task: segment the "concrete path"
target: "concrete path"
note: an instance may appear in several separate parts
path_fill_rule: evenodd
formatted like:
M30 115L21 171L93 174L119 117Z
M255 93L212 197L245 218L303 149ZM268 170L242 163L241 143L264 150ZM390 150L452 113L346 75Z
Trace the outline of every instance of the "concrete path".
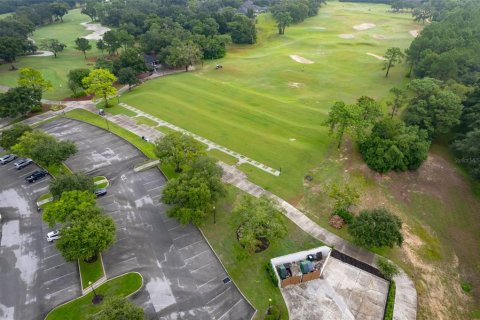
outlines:
M179 127L160 119L131 106L124 103L119 104L127 109L136 113L137 115L145 117L155 122L160 126L164 126L176 131L186 134L191 136L197 140L207 145L208 150L216 149L238 159L238 164L246 163L251 165L259 169L275 176L280 176L280 171L279 171L240 154L225 147L217 144L207 139L183 129Z
M376 267L377 255L362 248L356 246L336 235L318 225L299 210L284 200L249 181L245 173L234 167L219 161L219 165L224 169L223 181L236 187L256 197L265 195L275 200L279 207L283 208L286 216L304 231L328 245L356 259L373 266ZM394 312L393 316L394 320L412 320L416 319L417 304L417 294L414 283L403 270L400 270L400 274L394 277L396 284L396 291ZM90 111L96 112L95 105L90 102L67 102L67 107L65 111L81 108ZM122 105L141 115L158 122L167 123L163 121L127 105ZM160 133L154 128L146 126L143 130L148 130L152 136ZM138 134L138 126L127 126L126 129ZM117 121L118 117L112 116L107 116L110 121ZM30 122L35 121L36 116L28 119ZM118 121L119 125L124 126L121 121ZM184 130L177 127L179 131ZM59 111L54 113L58 115ZM218 148L220 145L214 145Z

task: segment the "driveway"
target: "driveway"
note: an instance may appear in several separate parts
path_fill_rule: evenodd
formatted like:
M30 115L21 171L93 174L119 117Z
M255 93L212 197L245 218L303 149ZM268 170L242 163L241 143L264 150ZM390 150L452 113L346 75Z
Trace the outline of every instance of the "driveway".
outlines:
M155 168L138 173L133 172L134 165L146 161L145 157L132 145L116 136L94 126L68 119L57 119L40 127L61 139L69 139L77 144L79 152L66 163L73 171L83 171L93 176L98 175L106 176L110 182L107 195L99 199L99 204L115 219L117 226L117 242L103 256L107 277L112 277L130 271L138 271L143 275L145 282L145 289L135 298L135 302L141 305L152 318L163 319L251 319L254 310L231 281L220 263L197 228L189 225L183 226L165 215L166 208L159 200L161 191L166 182L159 170Z
M33 164L21 170L14 169L13 162L5 165L0 165L0 212L2 219L0 226L0 319L11 319L28 320L42 319L50 309L57 305L74 298L80 294L80 288L78 270L75 263L66 263L53 244L46 242L46 233L51 230L42 222L41 216L36 209L36 199L48 189L49 176L32 184L25 183L24 178L39 167Z

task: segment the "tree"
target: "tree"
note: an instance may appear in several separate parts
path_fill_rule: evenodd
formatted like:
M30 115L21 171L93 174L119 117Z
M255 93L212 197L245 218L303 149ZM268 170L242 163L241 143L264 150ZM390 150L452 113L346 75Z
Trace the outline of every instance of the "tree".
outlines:
M47 206L43 211L42 218L52 229L56 224L70 222L78 218L88 208L94 207L96 204L95 196L91 191L73 190L67 191L67 190L61 194L61 196Z
M95 187L94 183L93 178L85 174L79 173L73 173L69 174L62 174L50 181L49 189L55 199L60 198L63 192L76 190L81 191L87 191L93 194Z
M11 62L15 61L16 57L22 54L29 52L34 52L36 48L35 47L32 42L27 39L21 37L11 36L0 36L0 59L2 59L6 62Z
M103 303L99 312L89 318L89 320L121 320L119 319L128 320L144 320L144 310L140 307L131 302L125 298L119 297L113 297L108 299Z
M95 21L97 17L97 13L95 7L95 6L97 2L94 0L88 0L85 5L86 6L81 9L81 14L84 14L90 17L93 23Z
M237 231L239 243L250 252L254 252L260 250L263 244L262 241L270 241L286 236L287 229L279 211L274 204L272 200L264 197L258 199L250 196L243 196L232 212L239 219L240 225Z
M388 77L389 72L391 67L393 67L398 64L402 62L405 56L401 49L397 47L393 47L386 50L385 57L383 70L387 70L386 73L385 77Z
M51 4L50 3L51 10L54 17L55 15L56 19L60 19L63 24L63 16L67 14L68 12L68 6L66 3L56 2Z
M103 97L105 102L105 106L108 107L108 98L115 95L117 91L113 84L117 79L112 73L107 70L103 69L95 69L90 72L90 74L82 80L82 82L86 89L86 93L92 94Z
M132 68L128 67L127 68L123 68L119 70L118 75L118 79L119 83L124 84L128 84L128 88L130 92L132 86L140 83L139 79L137 78L136 73Z
M89 75L90 71L90 69L84 68L77 68L79 69L74 69L70 70L67 76L68 78L68 85L70 89L73 93L75 95L77 94L78 90L84 90L85 88L83 84L82 80Z
M358 113L356 109L355 105L346 105L344 102L338 101L333 106L328 115L328 119L324 123L324 125L330 127L330 134L336 132L336 136L338 141L337 149L341 147L341 145L344 133L352 129L357 124L359 117Z
M15 124L11 127L2 131L2 133L0 137L0 146L5 149L8 150L17 143L20 137L26 132L31 132L32 128L28 125L22 123L19 123Z
M454 142L452 146L454 151L461 157L458 162L465 164L470 170L471 175L476 179L480 179L480 127L468 132L463 137L458 139Z
M213 159L207 157L203 157L196 160L188 170L175 179L169 180L162 193L162 201L166 204L172 205L168 210L168 215L176 218L180 223L185 224L191 223L196 226L204 224L207 216L213 212L216 201L225 194L225 189L221 180L223 170L217 165Z
M427 20L432 18L433 14L432 9L429 4L423 4L422 6L415 8L412 12L412 16L414 17L414 21L420 22L418 21L421 21L424 25Z
M443 82L430 78L412 80L408 86L411 96L404 114L405 122L409 125L414 125L427 131L431 140L441 134L448 133L452 128L460 123L460 118L462 111L461 99L447 88L442 88Z
M358 204L360 196L357 190L352 186L348 184L341 186L335 183L330 186L329 196L334 202L334 211L339 210L344 210L348 211L354 205Z
M122 45L119 38L118 39L118 34L113 30L111 30L106 32L103 36L103 43L105 43L107 49L109 54L112 55L116 53L117 53L117 51L121 46Z
M41 98L42 94L40 90L26 87L14 87L16 88L11 88L5 93L0 93L0 117L15 117L19 115L24 115L33 110L41 107Z
M376 247L382 247L387 246L392 247L395 245L401 246L403 242L403 236L401 232L402 224L401 220L397 216L392 214L387 210L383 208L377 208L379 209L365 210L361 211L359 215L354 220L350 225L348 230L358 244L367 248Z
M45 39L40 42L40 47L41 49L50 51L54 53L54 58L56 58L58 53L63 51L67 46L63 43L56 39Z
M137 49L132 48L128 48L120 55L119 59L113 60L113 73L118 76L119 70L125 68L129 68L137 74L141 72L146 71L147 69L143 56Z
M86 51L90 50L92 47L88 40L84 38L77 38L75 41L76 46L75 49L76 49L83 52L85 60L86 60Z
M399 274L399 270L397 266L388 260L382 257L379 257L378 261L377 259L377 264L379 271L383 274L386 279L391 280L395 275Z
M72 155L76 153L77 149L74 143L70 141L59 141L55 138L41 131L36 130L29 132L25 132L19 140L17 144L12 147L12 151L21 156L32 158L37 162L43 166L58 165L67 160Z
M188 72L188 67L197 63L200 62L202 54L198 46L191 42L183 43L178 43L178 42L169 48L165 61L169 66L174 67L185 67L185 71Z
M181 172L185 166L204 154L204 146L192 137L182 133L175 132L166 135L162 138L156 141L155 145L155 153L162 163L166 163L175 166L175 172Z
M114 243L116 230L114 220L109 216L103 214L99 208L95 207L88 207L78 212L78 217L66 228L61 228L61 238L56 241L56 246L66 261L73 261L81 259L87 262L94 260L99 253L108 248Z
M45 79L39 71L31 68L24 68L20 69L20 75L17 82L19 86L28 88L33 89L39 89L42 93L53 88L52 83L48 80Z
M405 123L397 119L383 119L374 125L371 133L359 146L360 151L365 161L370 168L381 173L387 172L391 170L399 171L414 170L418 168L427 158L430 145L427 132L415 126L406 126Z
M101 39L97 41L96 45L97 49L99 49L101 52L103 57L104 53L104 50L107 49L107 46L105 42Z
M228 23L228 29L231 34L232 42L238 44L254 44L256 41L256 30L254 21L242 14L236 14L233 19L233 21Z
M398 111L402 106L405 103L406 97L405 91L399 88L395 87L394 87L390 89L390 91L394 96L393 100L388 103L391 105L392 110L391 114L391 118L393 118Z
M292 22L292 18L288 12L279 11L273 13L273 17L277 23L278 30L280 35L283 35L285 31L285 28L291 24Z

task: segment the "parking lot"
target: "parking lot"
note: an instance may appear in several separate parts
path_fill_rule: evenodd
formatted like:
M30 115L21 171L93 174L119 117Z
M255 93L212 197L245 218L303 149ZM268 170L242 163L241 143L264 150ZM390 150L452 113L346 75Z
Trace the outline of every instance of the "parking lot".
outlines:
M73 298L80 294L78 270L75 263L66 263L53 244L46 241L46 233L51 230L42 222L41 215L36 209L36 199L48 190L48 184L50 176L31 184L26 183L24 179L38 168L34 163L20 170L16 170L13 162L0 166L0 213L2 217L0 233L0 319L43 319L46 313L55 306Z
M227 274L218 260L196 227L179 225L177 221L166 216L166 208L159 200L161 191L166 182L164 176L155 168L138 173L133 172L134 165L146 161L145 157L136 148L113 134L87 124L66 119L59 119L41 126L41 128L60 139L74 140L80 152L67 161L67 165L75 171L83 171L93 176L100 175L106 176L110 182L107 195L99 199L99 204L115 219L117 227L117 242L102 255L108 278L130 271L139 271L145 279L145 289L135 298L135 302L141 305L150 317L161 319L250 319L254 311L233 283L227 279Z

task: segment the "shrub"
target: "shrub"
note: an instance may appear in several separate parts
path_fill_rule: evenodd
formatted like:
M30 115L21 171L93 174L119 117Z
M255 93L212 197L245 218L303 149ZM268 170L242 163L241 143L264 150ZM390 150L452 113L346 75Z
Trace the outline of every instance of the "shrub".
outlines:
M377 267L378 265L379 270L385 277L386 278L390 280L396 275L399 273L398 267L394 264L388 260L384 258L380 258L377 262Z
M33 107L32 105L31 112L34 113L41 112L42 110L42 106L40 105L34 105Z
M391 280L388 294L387 299L384 317L384 320L391 320L393 319L393 315L395 298L396 285L394 281L392 280Z
M353 222L354 218L354 217L348 210L341 208L334 210L333 215L337 215L343 219L345 223L350 224Z
M270 262L267 262L266 266L265 267L266 270L269 275L272 282L275 286L276 287L278 287L278 280L276 275L274 271Z
M264 320L277 320L281 318L281 314L280 310L276 304L271 304L269 309L268 309L267 313L264 318Z

